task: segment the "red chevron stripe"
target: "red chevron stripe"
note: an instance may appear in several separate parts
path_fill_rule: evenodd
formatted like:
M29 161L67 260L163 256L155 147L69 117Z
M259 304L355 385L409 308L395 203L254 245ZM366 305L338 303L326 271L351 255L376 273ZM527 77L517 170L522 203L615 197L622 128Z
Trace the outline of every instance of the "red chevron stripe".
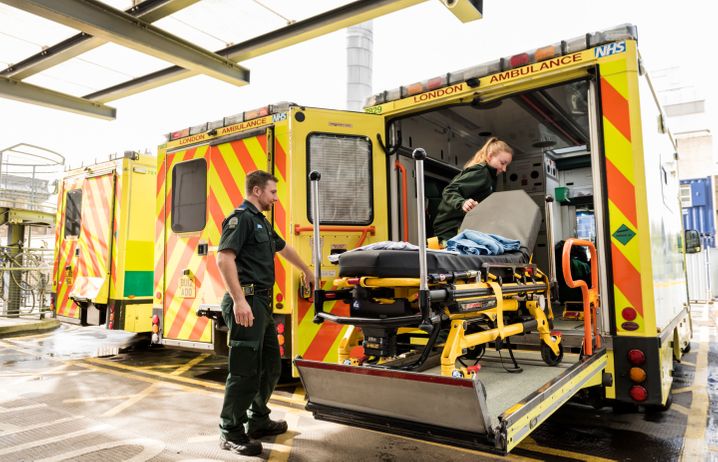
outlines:
M284 267L275 254L274 260L275 272L275 282L278 287L280 292L284 295L286 295L286 271Z
M213 165L221 182L221 186L226 192L233 206L239 206L243 200L243 195L224 159L219 149L213 148L212 156L211 157ZM218 222L221 224L222 220Z
M610 160L606 159L606 173L609 199L616 205L631 223L635 227L637 227L637 213L635 195L635 187L615 166Z
M168 287L168 296L171 292L171 297L167 298L171 301L174 297L175 291L171 288L179 278L183 270L188 264L199 241L199 236L188 237L183 249L183 253L178 264L170 276ZM182 302L169 331L168 337L175 338L181 329L188 311L193 299L185 298ZM198 272L203 271L201 266Z
M323 361L340 332L343 326L333 323L325 322L321 324L319 331L316 334L306 351L302 354L302 358L314 360ZM342 302L335 302L330 312L339 316L349 316L349 305Z
M281 201L279 201L274 204L275 220L276 221L275 225L280 235L284 239L286 239L287 231L286 212L283 205Z
M630 115L628 102L605 78L601 78L601 90L602 110L605 117L624 135L627 140L631 141Z
M275 137L274 148L274 152L275 166L282 178L287 179L286 173L287 163L287 156L280 144L278 140Z
M626 297L633 308L637 310L642 317L643 315L643 305L641 287L641 276L638 271L616 246L612 241L611 246L611 250L613 274L613 279L614 283Z
M241 165L244 172L249 173L258 169L244 143L242 139L241 140L230 143Z

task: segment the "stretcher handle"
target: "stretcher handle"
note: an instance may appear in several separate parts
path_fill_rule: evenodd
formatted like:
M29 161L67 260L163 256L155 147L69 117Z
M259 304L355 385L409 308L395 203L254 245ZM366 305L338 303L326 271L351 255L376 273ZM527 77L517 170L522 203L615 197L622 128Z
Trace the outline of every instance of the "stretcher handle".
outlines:
M313 260L315 276L314 300L315 308L315 322L322 322L320 315L323 311L324 292L321 289L321 264L322 260L321 251L320 222L319 182L321 178L320 172L314 170L309 173L309 180L311 184L312 198L312 213L314 233L313 246Z
M597 340L597 347L601 347L601 342L597 331L596 312L598 308L599 294L597 260L597 252L593 243L589 241L571 238L565 241L562 253L562 269L566 285L570 288L580 288L582 293L584 320L584 351L587 356L593 355L593 337L595 336ZM591 258L591 287L589 288L586 282L582 280L574 281L572 277L570 260L571 250L574 245L588 247Z
M427 155L426 151L422 148L417 148L413 151L412 156L415 161L416 187L417 193L417 215L418 235L419 257L420 281L419 298L418 302L422 317L422 321L419 327L427 332L431 332L433 328L430 318L430 294L428 288L428 274L426 256L427 250L425 220L424 168L423 162Z

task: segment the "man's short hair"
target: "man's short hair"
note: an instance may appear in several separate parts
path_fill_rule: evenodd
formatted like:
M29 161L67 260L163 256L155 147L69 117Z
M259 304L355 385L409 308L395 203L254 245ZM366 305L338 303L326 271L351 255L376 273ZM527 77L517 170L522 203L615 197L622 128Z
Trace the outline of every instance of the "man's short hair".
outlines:
M256 170L246 175L246 192L248 195L252 192L254 187L257 186L261 189L263 189L269 181L279 182L278 179L273 175L265 171L261 170Z

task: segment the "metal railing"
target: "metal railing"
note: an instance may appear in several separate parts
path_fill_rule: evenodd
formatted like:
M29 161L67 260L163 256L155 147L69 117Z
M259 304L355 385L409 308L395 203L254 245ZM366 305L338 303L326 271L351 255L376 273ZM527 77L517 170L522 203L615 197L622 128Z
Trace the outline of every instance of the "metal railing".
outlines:
M53 259L53 248L22 248L18 246L0 246L0 317L35 317L42 318L51 311L51 302Z

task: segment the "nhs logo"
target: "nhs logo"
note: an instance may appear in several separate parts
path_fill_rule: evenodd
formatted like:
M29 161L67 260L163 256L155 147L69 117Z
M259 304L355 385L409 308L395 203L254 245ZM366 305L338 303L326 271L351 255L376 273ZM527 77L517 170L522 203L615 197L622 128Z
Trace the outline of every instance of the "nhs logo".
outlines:
M600 58L608 56L619 53L622 53L626 51L626 45L624 40L620 42L607 44L595 48L594 53L596 58Z

